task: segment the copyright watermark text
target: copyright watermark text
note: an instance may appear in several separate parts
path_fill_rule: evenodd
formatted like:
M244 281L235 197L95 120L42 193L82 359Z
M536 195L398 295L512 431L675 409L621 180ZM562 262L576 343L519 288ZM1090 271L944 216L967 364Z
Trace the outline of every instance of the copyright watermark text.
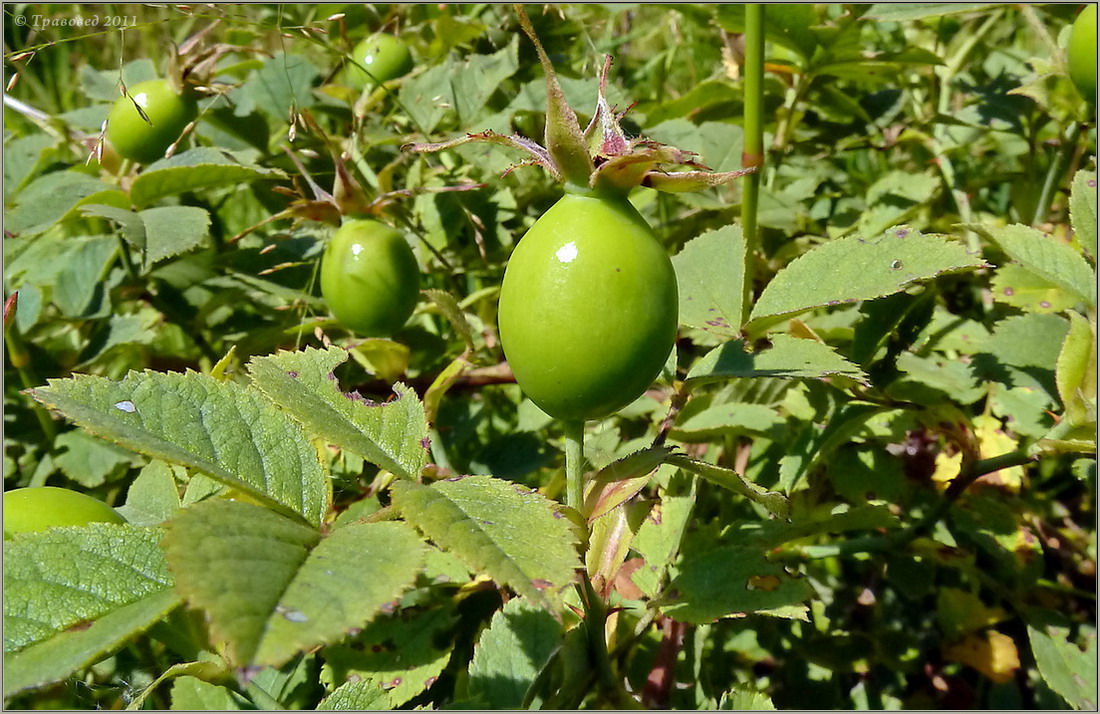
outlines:
M63 28L122 28L133 27L137 25L137 17L120 15L97 15L66 17L60 17L32 14L28 15L15 15L12 19L15 25L21 27L30 27L34 29Z

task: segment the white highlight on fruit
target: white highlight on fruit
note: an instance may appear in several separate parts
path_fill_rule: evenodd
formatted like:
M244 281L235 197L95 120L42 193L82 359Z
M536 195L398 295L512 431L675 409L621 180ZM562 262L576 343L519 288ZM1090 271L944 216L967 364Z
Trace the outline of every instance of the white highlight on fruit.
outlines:
M362 252L363 248L362 244L358 243L351 244L351 251L354 256L358 256Z
M578 254L578 250L575 243L571 241L560 248L555 254L561 263L568 263L574 260Z
M147 93L143 92L139 93L131 96L134 102L138 105L144 109L148 107L148 98Z

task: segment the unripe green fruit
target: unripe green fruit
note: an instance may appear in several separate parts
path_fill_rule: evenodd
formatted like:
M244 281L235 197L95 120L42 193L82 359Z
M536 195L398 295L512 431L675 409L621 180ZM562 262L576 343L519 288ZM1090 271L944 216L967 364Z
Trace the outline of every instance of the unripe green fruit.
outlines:
M347 220L333 236L324 253L321 270L321 291L333 315L346 327L363 336L388 337L402 327L415 309L419 295L419 267L411 249L401 233L386 225L370 219Z
M630 403L652 385L672 350L678 326L677 282L671 262L649 225L626 199L566 194L533 225L513 252L502 283L498 319L502 347L518 383L528 398L550 415L563 420L586 420L604 417Z
M361 41L354 49L351 56L359 66L349 63L346 72L347 81L356 86L368 86L397 78L409 72L413 66L413 60L408 45L398 37L385 34L376 34Z
M128 89L128 96L120 97L114 104L108 116L107 138L122 157L144 164L151 163L164 157L165 152L180 136L184 129L199 113L194 97L178 95L167 80L156 79L140 83ZM139 105L149 120L145 120L134 105Z
M5 492L3 498L4 537L16 533L42 531L52 527L85 525L92 522L104 522L121 524L126 522L118 513L103 502L79 492L64 488L50 487L19 488Z
M1067 56L1070 78L1082 95L1090 105L1095 104L1097 87L1097 45L1096 41L1097 25L1097 9L1095 4L1089 4L1078 16L1073 24L1069 40Z

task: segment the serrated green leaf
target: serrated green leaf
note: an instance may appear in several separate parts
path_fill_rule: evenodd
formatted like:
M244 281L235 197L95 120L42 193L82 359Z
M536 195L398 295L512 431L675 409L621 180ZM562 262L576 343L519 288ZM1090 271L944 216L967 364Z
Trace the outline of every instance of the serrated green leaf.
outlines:
M328 685L357 680L364 681L364 686L349 693L361 698L383 696L388 710L398 708L430 686L443 671L450 657L456 616L452 608L434 608L426 610L401 609L393 615L377 618L347 642L324 648L325 667L321 679Z
M1086 254L1096 260L1097 250L1097 173L1081 170L1073 177L1070 201L1070 210L1071 222L1078 241Z
M146 235L146 244L144 254L144 262L146 270L162 260L188 252L201 246L208 239L211 217L205 209L192 206L167 206L145 209L138 214L143 222Z
M650 599L657 595L666 572L675 559L695 505L696 486L694 478L690 490L686 495L673 495L667 492L662 492L660 501L653 506L649 515L644 519L633 540L632 547L644 559L644 564L632 574L631 579ZM688 478L685 473L681 478Z
M449 480L426 486L407 481L397 481L392 485L393 503L403 516L442 548L457 555L475 571L487 573L499 583L513 588L533 602L545 605L573 581L575 569L580 565L574 547L575 539L568 520L558 513L556 505L534 491L512 483L486 476L468 476Z
M1001 382L1010 387L1021 387L1041 390L1047 393L1055 403L1059 399L1055 379L1055 372L1058 355L1069 329L1069 322L1059 315L1035 313L1028 313L1007 318L996 323L992 333L979 347L972 363L973 370L978 377Z
M54 443L57 453L54 457L54 461L68 478L87 488L91 488L101 485L113 474L122 467L134 464L135 456L132 452L78 430L74 430L58 435Z
M766 435L782 427L785 422L773 408L759 404L736 402L726 402L713 405L692 415L674 427L669 434L671 438L686 442L701 442L727 435L749 434L756 435Z
M147 206L162 198L190 191L227 186L251 184L256 181L282 179L287 178L281 170L242 164L228 153L214 148L200 147L177 154L170 158L157 161L146 168L133 182L130 192L130 200L138 207Z
M733 546L718 548L691 558L685 558L678 575L669 585L662 598L661 611L675 620L696 624L709 622L736 614L770 610L800 603L812 597L813 590L805 578L791 578L780 564L769 562L763 552Z
M518 52L518 38L513 37L509 44L492 55L473 55L454 68L449 75L454 108L458 115L460 127L470 127L478 116L493 92L497 91L501 83L513 75L519 69Z
M608 513L632 498L648 483L652 472L659 467L672 451L671 447L649 447L617 460L600 470L590 481L585 500L585 511L588 515L588 520L592 521Z
M311 348L298 352L282 352L252 359L248 366L250 378L255 386L313 433L372 462L401 477L413 478L427 462L427 422L423 407L412 390L399 383L393 385L398 398L382 404L367 401L356 392L341 393L331 371L348 358L348 352L336 346L323 350Z
M132 638L146 630L180 605L181 599L173 589L165 589L112 611L101 617L86 628L69 630L17 652L4 657L4 696L8 697L19 691L60 681L76 671L91 665L115 651Z
M96 203L111 205L122 208L128 207L129 201L123 193L96 178L77 171L56 171L35 179L18 194L15 207L5 211L4 230L21 235L33 235L41 233L72 214L79 206Z
M763 291L750 316L749 329L757 333L791 316L811 309L878 298L898 292L908 287L940 276L987 266L982 260L969 254L964 245L937 235L925 235L910 228L898 227L872 239L853 235L824 243L796 259L781 270Z
M171 710L180 711L234 711L252 709L255 707L245 697L221 685L213 684L192 676L183 676L175 679L171 692Z
M162 461L155 460L142 469L129 487L125 505L116 509L129 523L136 525L158 525L172 517L181 504L175 475L173 469L178 468L183 472L182 468L172 466Z
M1011 263L998 268L992 279L990 288L994 300L1028 311L1041 312L1060 312L1072 308L1077 302L1077 298L1059 286L1017 264Z
M1084 258L1067 244L1028 226L1014 224L1009 226L993 227L981 225L971 227L993 240L1008 256L1030 272L1059 287L1090 306L1096 306L1096 275Z
M5 203L20 190L24 182L36 175L42 168L49 155L53 153L51 149L57 145L58 139L40 132L5 141L3 149L3 187Z
M1073 424L1082 425L1096 422L1097 369L1096 336L1089 320L1075 312L1069 312L1070 328L1060 351L1056 365L1056 384L1067 416Z
M398 522L347 525L322 540L317 531L269 510L245 503L217 500L187 509L169 524L164 546L180 590L192 605L206 610L214 635L228 643L233 661L240 665L254 663L279 665L301 651L340 637L348 630L368 621L413 582L424 561L424 547L411 529Z
M125 345L139 345L152 343L156 337L156 326L164 320L162 313L153 308L144 305L136 314L112 314L109 320L107 332L98 339L94 339L85 354L92 354L80 364L78 368L94 363L113 349ZM22 304L23 292L21 288L20 299Z
M117 241L111 236L65 239L58 247L62 253L52 255L50 260L59 261L60 265L53 280L53 301L65 316L73 318L84 317L101 309L106 301L104 281L110 267L115 261L118 248Z
M1084 637L1086 644L1084 651L1069 638L1069 629L1061 615L1055 612L1034 610L1028 616L1028 635L1039 672L1047 684L1074 708L1080 710L1095 710L1097 706L1097 644L1095 631Z
M672 260L679 287L679 314L680 322L725 339L735 337L739 334L742 318L742 291L744 256L744 244L740 226L727 226L720 229L708 232L690 241Z
M402 106L419 129L427 135L431 134L450 109L449 103L444 98L450 96L450 82L454 69L453 63L434 65L423 72L404 81L399 91L399 99Z
M351 524L333 532L316 547L281 597L275 616L269 623L256 658L259 662L281 663L297 652L336 639L352 628L361 626L412 585L425 560L426 548L415 532L406 524L399 522Z
M436 306L465 344L468 351L472 353L475 349L473 338L473 331L458 302L451 294L443 290L432 289L422 291Z
M300 426L255 391L232 382L221 382L203 374L145 372L130 372L121 382L83 374L66 380L50 380L49 385L32 391L32 396L97 435L147 455L194 468L270 504L285 508L318 525L329 504L330 486L314 448L308 442Z
M238 116L245 116L258 108L274 120L285 121L291 111L312 107L316 99L312 91L313 81L322 73L306 57L293 54L279 53L265 60L262 67L250 75L237 92L239 101L236 110Z
M81 87L88 98L102 101L111 102L119 98L120 94L119 84L120 80L127 86L133 86L141 82L157 78L156 66L152 60L145 58L128 62L120 68L97 70L89 65L82 65L79 72Z
M862 17L866 20L876 20L884 22L896 22L918 20L938 17L955 14L978 11L998 6L1004 3L875 3Z
M144 709L144 703L160 684L168 680L186 676L194 677L204 681L225 677L228 673L224 662L214 661L196 661L174 664L162 673L151 683L129 701L126 710L133 711Z
M120 524L94 523L86 526L58 528L18 535L4 542L4 652L10 653L50 639L77 624L95 620L121 608L171 588L173 582L158 544L163 531Z
M383 711L391 708L389 697L386 691L373 681L368 679L360 681L349 681L337 688L317 705L316 710L321 711Z
M525 702L526 693L548 661L561 644L563 636L562 625L543 609L534 607L522 598L513 598L500 610L495 613L488 628L479 637L469 669L469 694L490 709L522 709Z
M722 694L718 706L718 710L725 711L774 711L776 708L770 697L765 693L749 689L746 685L729 691Z
M754 483L735 471L692 459L681 455L673 455L665 459L668 463L693 473L711 482L744 496L750 500L763 506L773 515L781 519L789 518L790 506L788 498L781 493L768 490Z
M813 340L797 338L783 334L770 335L771 346L756 352L745 352L745 340L735 340L722 345L703 356L690 370L687 379L691 386L736 378L778 377L783 378L821 379L832 376L846 376L863 381L867 375L827 345Z

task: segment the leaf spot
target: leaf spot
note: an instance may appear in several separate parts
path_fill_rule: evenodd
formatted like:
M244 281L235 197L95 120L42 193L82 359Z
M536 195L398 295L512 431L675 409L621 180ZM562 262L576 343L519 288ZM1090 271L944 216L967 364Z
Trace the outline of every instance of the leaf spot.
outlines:
M395 688L400 685L403 681L401 677L395 677L392 681L381 684L382 688L387 690Z
M890 266L892 270L899 270L903 267L903 263L899 260L895 260L891 262Z
M275 611L282 615L287 620L291 622L299 623L308 622L308 617L303 613L297 609L289 608L282 606L278 606Z
M289 370L287 373L290 377L295 379L299 377L299 373L298 372L293 370Z
M541 591L546 590L552 587L554 585L552 583L544 579L533 579L531 582L533 587Z
M763 576L755 575L748 578L746 589L751 591L758 590L763 590L767 592L771 592L777 589L780 585L780 581L778 577L769 574Z

